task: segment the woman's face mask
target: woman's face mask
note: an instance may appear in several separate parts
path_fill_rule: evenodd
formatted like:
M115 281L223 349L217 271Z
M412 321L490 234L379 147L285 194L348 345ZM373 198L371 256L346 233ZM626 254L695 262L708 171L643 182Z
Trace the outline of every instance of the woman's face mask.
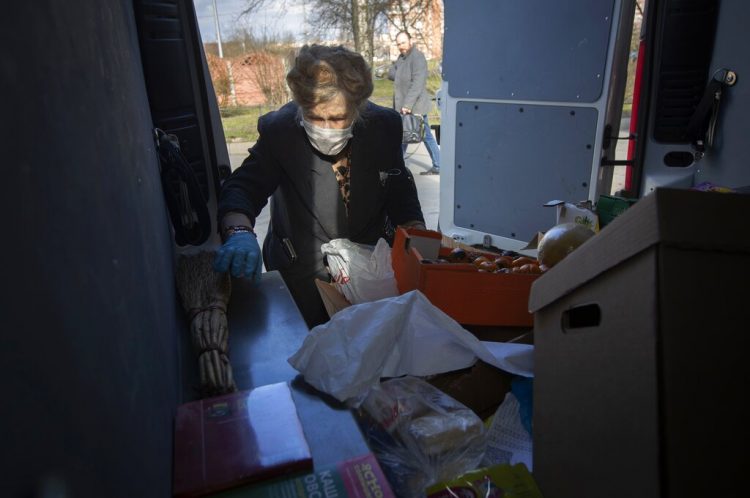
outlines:
M340 152L345 147L352 135L353 124L346 101L343 95L339 94L329 101L320 103L305 111L301 122L311 143L317 150L326 155L334 155Z
M314 125L303 118L301 123L305 130L309 140L315 149L325 155L336 155L345 147L352 135L352 131L353 125L342 129L326 128Z

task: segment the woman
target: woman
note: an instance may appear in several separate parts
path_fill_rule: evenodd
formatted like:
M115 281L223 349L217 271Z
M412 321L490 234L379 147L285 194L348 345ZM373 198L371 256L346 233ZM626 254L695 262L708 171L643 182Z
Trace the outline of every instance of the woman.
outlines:
M271 196L271 218L263 249L263 260L268 270L279 270L309 327L325 322L327 315L314 282L315 278L328 280L320 245L335 238L347 238L357 243L375 244L380 237L389 238L394 225L425 227L413 177L404 164L401 148L402 125L398 113L367 101L373 89L370 69L360 55L345 47L303 46L286 78L294 100L278 110L262 116L258 121L259 139L244 162L222 186L219 202L219 220L225 242L217 254L215 265L217 271L231 271L233 276L259 278L262 267L259 246L252 230L257 216Z

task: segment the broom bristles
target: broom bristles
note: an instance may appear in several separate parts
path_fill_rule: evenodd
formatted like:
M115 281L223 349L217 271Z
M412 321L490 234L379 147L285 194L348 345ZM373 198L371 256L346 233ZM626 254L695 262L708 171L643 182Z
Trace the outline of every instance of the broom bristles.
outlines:
M230 361L227 354L228 342L228 331L226 319L226 308L231 292L231 279L227 273L217 273L213 268L215 253L211 251L204 251L189 255L180 255L177 260L176 283L183 307L190 317L191 336L194 348L198 353L198 360L201 383L200 391L203 396L220 394L236 390Z
M185 311L201 309L217 303L227 304L231 293L231 279L227 273L218 273L213 268L215 253L211 251L203 251L192 255L180 255L177 262L177 269L176 280L179 294Z

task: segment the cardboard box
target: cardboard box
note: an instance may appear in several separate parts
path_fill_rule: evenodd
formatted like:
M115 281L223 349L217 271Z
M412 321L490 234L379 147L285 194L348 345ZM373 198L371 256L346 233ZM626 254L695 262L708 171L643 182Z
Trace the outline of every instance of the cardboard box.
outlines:
M748 350L748 284L750 280L750 234L747 230L750 196L665 189L660 189L639 201L533 284L529 305L535 314L534 449L534 475L545 497L633 497L737 496L743 488L748 437L746 399L750 377L746 365Z
M319 279L315 279L315 283L329 318L339 311L347 307L351 306L351 304L335 285L329 282L325 282Z
M478 272L472 264L436 264L431 261L448 255L452 249L441 244L442 236L439 232L399 228L396 233L392 251L392 262L399 292L404 293L418 288L432 303L461 324L512 326L533 326L533 317L528 310L528 298L531 284L540 275L524 274L499 274Z
M435 375L425 379L429 383L470 409L483 420L493 415L511 388L512 375L479 360L471 368Z

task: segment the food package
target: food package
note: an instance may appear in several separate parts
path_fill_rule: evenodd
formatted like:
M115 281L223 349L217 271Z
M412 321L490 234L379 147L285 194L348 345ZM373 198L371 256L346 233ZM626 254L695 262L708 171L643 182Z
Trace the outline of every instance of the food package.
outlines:
M486 447L486 429L480 418L468 408L420 378L406 376L385 381L371 391L359 410L360 421L369 445L377 456L397 495L401 497L423 496L425 488L434 483L447 480L477 467L481 461Z
M446 482L434 485L427 489L426 498L446 498L465 497L488 498L542 498L542 495L531 474L523 463L514 465L502 464L472 471Z
M544 204L545 207L556 207L556 225L567 223L574 223L582 225L590 229L596 233L599 231L599 220L591 201L582 201L574 204L560 200L553 200Z

